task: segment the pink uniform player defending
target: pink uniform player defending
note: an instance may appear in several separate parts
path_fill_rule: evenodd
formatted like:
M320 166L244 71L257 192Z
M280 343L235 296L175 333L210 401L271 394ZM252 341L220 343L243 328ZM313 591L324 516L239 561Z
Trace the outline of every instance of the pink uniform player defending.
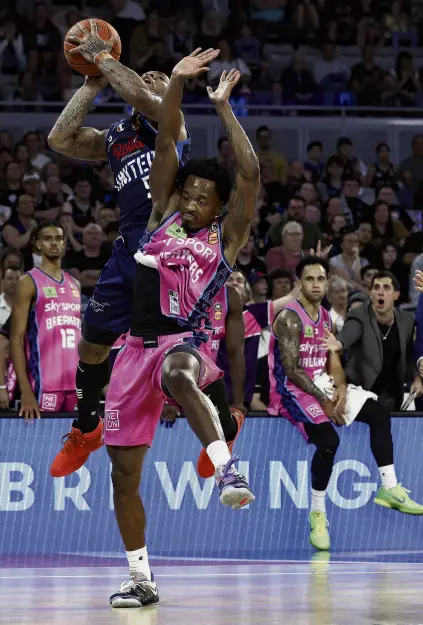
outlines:
M78 362L77 346L81 333L81 313L80 293L74 278L69 274L63 272L61 281L57 281L36 267L28 272L34 283L36 290L36 298L29 315L27 333L25 339L25 349L27 360L28 373L32 388L42 411L74 411L76 406L75 370Z
M302 434L308 440L303 424L309 422L319 424L329 420L317 399L301 390L287 378L280 357L277 338L273 332L270 339L269 352L270 386L270 402L268 410L269 414L283 416L295 424ZM327 310L320 306L318 321L314 322L298 300L286 305L285 310L293 310L299 317L302 324L302 331L300 337L300 344L299 365L311 380L325 372L327 367L328 351L320 340L325 338L325 330L331 330L331 323L330 316Z

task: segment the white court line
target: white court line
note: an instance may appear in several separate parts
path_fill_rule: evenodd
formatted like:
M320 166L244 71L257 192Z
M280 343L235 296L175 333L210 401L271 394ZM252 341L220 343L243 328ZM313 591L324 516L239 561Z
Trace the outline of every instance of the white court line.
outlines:
M177 575L167 574L158 574L153 577L157 578L166 577L176 579L196 578L201 577L205 578L216 577L247 577L270 576L292 576L311 575L309 570L304 572L280 572L258 573L251 572L241 573L204 573ZM102 579L107 578L121 577L123 575L116 573L111 574L95 575L32 575L10 576L0 576L0 580L3 579L9 580L32 579L36 580L41 579L70 579L74 578L91 579L98 578ZM390 574L419 573L423 573L423 570L391 570L387 571L381 570L376 571L337 571L337 575L379 575L387 572Z

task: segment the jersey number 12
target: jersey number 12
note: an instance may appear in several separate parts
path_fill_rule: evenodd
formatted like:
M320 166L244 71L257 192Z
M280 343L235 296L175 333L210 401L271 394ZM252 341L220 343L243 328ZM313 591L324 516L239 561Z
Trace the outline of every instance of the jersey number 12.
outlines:
M73 329L60 329L62 341L62 348L64 349L68 348L73 350L76 346L76 339L75 330Z

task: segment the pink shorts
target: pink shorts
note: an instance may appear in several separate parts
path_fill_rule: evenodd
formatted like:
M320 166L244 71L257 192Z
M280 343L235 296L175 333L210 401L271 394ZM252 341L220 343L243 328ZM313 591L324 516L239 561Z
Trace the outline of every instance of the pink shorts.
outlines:
M104 441L107 445L118 446L136 446L145 444L151 446L166 396L162 388L162 365L169 351L178 346L184 346L184 339L192 338L192 332L157 337L157 347L144 347L144 339L128 336L126 343L118 355L113 370L106 399L105 414ZM198 385L201 390L224 375L223 373L207 355L197 350L201 363Z
M64 391L60 392L42 392L39 405L42 412L75 412L77 405L77 400L76 391Z
M308 443L308 437L303 426L307 423L318 424L326 422L330 422L321 405L314 397L304 392L300 389L296 388L295 390L291 389L285 391L284 395L281 399L279 410L279 415L290 421L301 433Z

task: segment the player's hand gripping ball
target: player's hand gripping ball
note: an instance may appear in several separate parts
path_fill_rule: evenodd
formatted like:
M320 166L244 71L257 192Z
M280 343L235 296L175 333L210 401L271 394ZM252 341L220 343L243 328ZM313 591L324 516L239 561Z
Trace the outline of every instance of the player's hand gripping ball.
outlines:
M73 69L82 74L88 76L101 76L101 71L94 62L94 57L100 52L105 51L109 53L118 61L121 53L121 40L116 30L108 23L100 19L88 19L79 22L72 27L65 36L64 47L64 51L66 59Z

